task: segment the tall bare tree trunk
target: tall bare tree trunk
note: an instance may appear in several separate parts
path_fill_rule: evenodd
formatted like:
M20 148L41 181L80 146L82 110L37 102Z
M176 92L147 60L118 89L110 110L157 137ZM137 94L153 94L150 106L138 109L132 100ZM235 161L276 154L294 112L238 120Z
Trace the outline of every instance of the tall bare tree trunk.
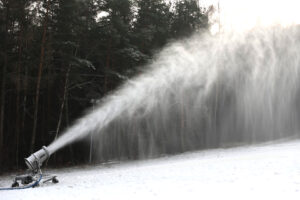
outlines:
M3 148L4 138L4 122L5 106L5 102L6 84L6 71L8 60L7 56L7 52L5 52L4 59L4 65L2 71L2 75L1 92L1 103L0 120L0 153L1 151L0 161L1 163L2 157Z
M70 126L69 125L69 109L68 98L69 94L68 91L67 91L65 99L65 113L66 127ZM74 152L72 146L73 145L69 145L70 155L71 159L70 159L72 163L73 165L74 163Z
M106 94L108 87L108 79L107 74L109 73L107 73L110 67L111 55L111 39L110 37L108 44L107 54L106 61L106 67L104 81L104 91Z
M64 88L63 97L61 105L60 113L58 122L55 136L55 140L57 139L61 124L63 113L64 108L66 101L68 94L68 88L69 76L71 69L71 64L69 64L67 70L66 69L65 81ZM77 55L77 49L75 49L74 57L75 56Z
M21 79L20 77L21 65L22 47L23 26L21 24L21 29L19 37L19 47L18 54L17 71L16 90L17 94L16 99L16 124L15 129L16 141L16 165L18 169L19 148L20 132L20 111L19 107L20 103L20 83Z
M6 72L8 61L7 45L8 35L9 18L9 14L10 10L8 1L5 2L6 6L6 23L4 43L4 65L2 69L2 77L1 90L1 94L0 119L0 163L2 163L3 153L4 133L4 120L5 108L5 104L6 82Z
M216 88L215 101L214 116L214 123L215 121L214 128L214 134L213 141L214 139L213 143L214 147L217 145L219 145L219 138L218 134L219 136L218 129L218 103L219 84L217 80L216 84Z
M46 38L48 23L49 4L49 0L47 2L46 10L46 14L43 27L43 32L41 48L40 59L38 75L36 91L35 103L33 128L32 136L31 141L30 152L33 153L35 147L36 137L37 122L38 112L39 103L40 89L41 78L43 69L45 53L46 39Z
M23 92L23 110L22 115L21 130L24 130L25 129L26 113L27 97L28 99L27 94L28 96L27 92L28 78L28 68L25 64L24 66L24 79L22 80ZM25 39L24 44L24 48L25 50L28 46L28 38L23 38ZM22 142L24 143L24 136Z
M65 80L64 89L63 97L60 110L59 118L56 130L55 139L53 140L56 140L57 139L61 124L63 113L65 103L68 90L68 86L69 76L71 68L71 65L69 64L66 74Z
M180 134L181 150L183 152L184 152L186 148L185 135L186 134L185 131L186 131L185 126L185 112L184 103L183 96L181 97L180 108L180 129L181 127Z
M23 88L24 92L23 101L23 111L22 115L21 130L24 130L25 129L26 113L27 97L27 92L28 76L28 69L25 64L24 68L25 74L24 73Z

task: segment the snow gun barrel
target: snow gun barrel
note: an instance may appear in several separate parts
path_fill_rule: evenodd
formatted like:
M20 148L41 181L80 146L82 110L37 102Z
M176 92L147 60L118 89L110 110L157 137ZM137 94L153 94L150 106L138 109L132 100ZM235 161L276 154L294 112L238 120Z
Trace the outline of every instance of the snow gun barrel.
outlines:
M40 150L32 154L27 158L25 158L25 162L28 168L33 171L38 171L42 165L42 163L50 157L50 154L48 149L46 148L48 147L43 146Z

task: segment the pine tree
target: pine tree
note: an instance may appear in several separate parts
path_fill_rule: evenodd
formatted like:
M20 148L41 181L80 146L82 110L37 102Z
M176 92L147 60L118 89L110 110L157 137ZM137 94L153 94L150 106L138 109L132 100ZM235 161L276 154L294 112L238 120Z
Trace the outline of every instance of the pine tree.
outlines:
M161 47L166 44L170 36L170 23L172 18L171 5L162 0L151 0L145 1L141 0L137 0L137 6L138 10L136 18L136 21L134 25L134 30L136 37L135 43L139 48L142 52L148 55L151 55L153 50Z
M196 32L194 31L200 31L207 28L208 26L208 19L207 14L206 14L204 9L200 7L197 0L180 0L175 3L174 15L171 27L172 35L173 37L178 38L190 36L192 34Z

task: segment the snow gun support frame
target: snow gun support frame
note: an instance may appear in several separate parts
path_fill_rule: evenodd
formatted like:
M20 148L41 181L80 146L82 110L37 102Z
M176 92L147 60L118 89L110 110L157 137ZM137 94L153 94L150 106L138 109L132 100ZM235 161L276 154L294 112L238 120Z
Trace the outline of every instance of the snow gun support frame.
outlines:
M45 183L51 181L54 183L58 183L58 181L57 176L53 175L46 175L42 173L41 169L40 169L44 161L46 161L50 156L51 155L47 148L48 147L43 146L40 150L30 155L29 157L25 158L25 162L28 168L26 174L16 176L12 185L12 188L16 188L23 189L31 187L35 187L39 185L41 183L39 182ZM22 186L19 186L21 182Z

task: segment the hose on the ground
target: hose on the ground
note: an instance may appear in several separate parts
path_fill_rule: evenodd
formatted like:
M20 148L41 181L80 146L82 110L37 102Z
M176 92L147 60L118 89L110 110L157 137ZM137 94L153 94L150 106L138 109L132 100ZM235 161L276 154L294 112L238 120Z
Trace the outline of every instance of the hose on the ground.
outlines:
M32 184L21 187L14 187L4 188L0 188L0 191L7 190L14 190L25 189L32 188L38 186L38 185L40 182L42 178L42 173L40 173L40 176L38 180L37 180L33 183Z

